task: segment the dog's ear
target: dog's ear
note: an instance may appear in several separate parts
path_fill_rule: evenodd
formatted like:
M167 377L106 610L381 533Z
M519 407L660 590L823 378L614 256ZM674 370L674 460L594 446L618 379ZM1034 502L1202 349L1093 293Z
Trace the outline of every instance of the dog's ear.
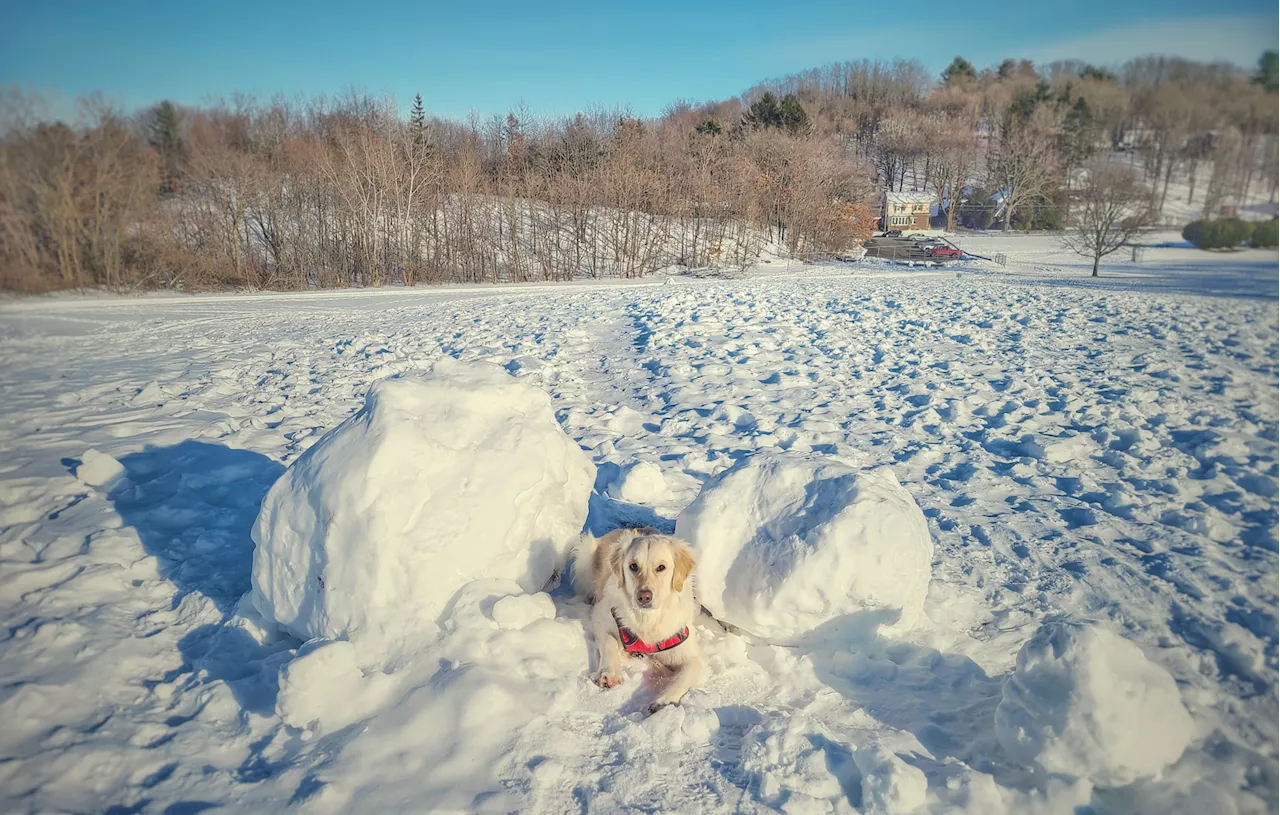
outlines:
M615 543L611 550L609 558L609 567L621 586L625 586L624 564L629 546L625 547Z
M675 550L672 585L674 591L681 592L689 576L695 568L696 562L692 551L687 545L677 542L675 546Z

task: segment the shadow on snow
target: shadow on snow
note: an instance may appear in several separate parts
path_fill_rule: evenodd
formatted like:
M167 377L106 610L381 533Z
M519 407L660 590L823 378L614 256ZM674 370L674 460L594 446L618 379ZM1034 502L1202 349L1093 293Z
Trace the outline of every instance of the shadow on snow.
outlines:
M251 586L253 543L250 533L267 491L284 471L283 465L259 453L189 439L170 447L154 447L120 458L127 479L108 495L126 525L134 527L145 550L157 559L160 576L174 584L173 608L193 592L208 598L222 615L222 622L197 626L177 643L184 663L161 680L170 683L187 674L192 685L224 681L245 713L272 715L278 690L278 670L296 644L291 639L262 645L234 620L238 602ZM251 757L240 771L248 782L266 776Z

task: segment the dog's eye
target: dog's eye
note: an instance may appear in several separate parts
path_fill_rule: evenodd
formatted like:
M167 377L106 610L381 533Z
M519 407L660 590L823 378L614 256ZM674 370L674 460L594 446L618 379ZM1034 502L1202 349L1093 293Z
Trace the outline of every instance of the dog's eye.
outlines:
M665 564L660 564L656 567L655 571L660 572L664 571L666 568Z
M638 571L638 564L634 562L629 565L630 571L634 573Z

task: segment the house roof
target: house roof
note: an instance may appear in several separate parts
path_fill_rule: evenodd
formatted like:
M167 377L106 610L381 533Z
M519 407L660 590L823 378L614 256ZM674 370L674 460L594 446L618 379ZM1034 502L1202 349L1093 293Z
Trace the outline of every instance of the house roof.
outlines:
M885 199L887 203L896 204L931 203L936 199L933 194L922 192L889 191L885 193Z

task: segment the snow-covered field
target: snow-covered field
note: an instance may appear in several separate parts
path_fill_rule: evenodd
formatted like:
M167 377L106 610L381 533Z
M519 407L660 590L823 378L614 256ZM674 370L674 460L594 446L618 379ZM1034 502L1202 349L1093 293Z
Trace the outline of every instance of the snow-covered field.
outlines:
M545 288L118 299L53 298L0 304L0 393L4 407L0 469L0 811L196 813L207 810L269 812L959 811L974 812L1275 812L1277 805L1277 269L1274 251L1212 256L1173 245L1108 266L1098 282L1042 238L957 239L966 250L1008 253L1009 266L914 271L888 266L810 268L798 275ZM417 660L392 673L363 673L348 650L273 636L247 603L258 505L288 464L363 404L372 381L429 368L443 357L490 360L551 395L558 422L598 466L586 526L597 534L629 521L670 530L706 480L758 452L806 453L890 468L926 515L934 557L922 624L903 633L872 611L846 616L833 635L781 646L701 625L712 676L680 706L642 715L650 688L636 665L630 682L605 692L589 682L583 607L561 586L548 598L502 580L464 588ZM1097 726L1119 734L1035 765L1010 721L1059 716L1067 733ZM1141 740L1177 738L1176 695L1189 713L1191 746L1164 772Z

